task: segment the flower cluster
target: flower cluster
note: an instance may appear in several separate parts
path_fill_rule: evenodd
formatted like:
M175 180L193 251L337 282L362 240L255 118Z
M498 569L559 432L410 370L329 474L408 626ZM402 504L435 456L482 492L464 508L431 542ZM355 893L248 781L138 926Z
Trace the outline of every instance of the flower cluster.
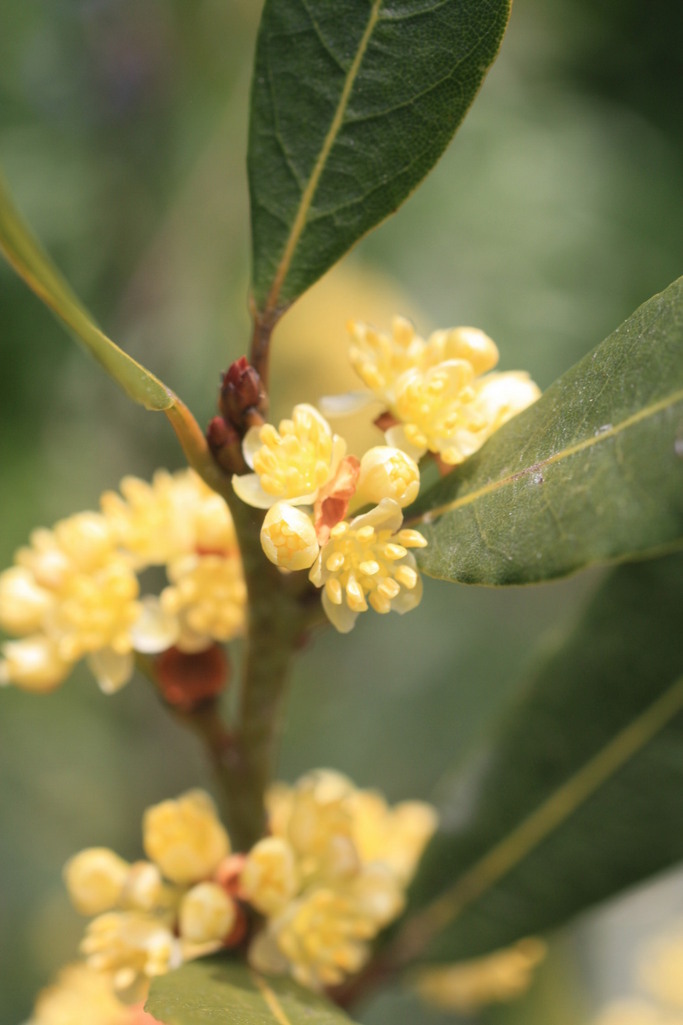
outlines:
M411 549L427 544L418 530L402 529L404 508L416 499L420 485L419 461L428 451L437 456L442 466L455 466L476 451L496 429L539 397L539 390L525 373L488 373L498 362L498 350L490 338L474 327L435 332L425 342L406 319L396 317L389 336L364 325L352 324L351 362L370 391L322 399L322 408L331 416L355 410L376 399L384 405L385 444L371 448L360 458L347 454L346 443L313 405L297 404L289 420L249 428L243 440L243 458L253 472L233 476L233 489L245 503L267 510L261 534L262 547L270 561L286 571L309 569L309 579L323 591L322 604L329 619L341 633L351 630L359 613L371 607L378 612L407 612L421 601L421 583Z
M403 317L394 317L391 335L380 333L370 326L351 322L349 329L353 340L350 355L352 365L369 391L326 400L330 413L350 412L371 401L380 401L394 423L387 432L388 443L399 447L418 460L428 451L437 455L445 465L456 466L478 450L498 428L537 399L541 392L525 372L489 373L498 362L499 352L494 342L481 330L469 326L436 331L426 340L417 335L412 324Z
M83 963L67 965L59 974L56 981L42 991L37 998L32 1017L27 1025L155 1025L156 1020L144 1011L142 999L133 1005L121 1000L113 988L112 980L106 973L96 972Z
M360 460L346 454L346 443L313 406L302 404L295 407L291 419L282 420L277 430L271 423L249 429L243 442L244 458L254 473L233 476L233 488L242 501L267 510L261 530L261 543L269 560L284 570L310 569L310 580L323 590L323 605L332 624L343 633L353 628L357 615L371 606L378 612L406 612L420 603L421 585L411 548L425 546L426 540L415 530L402 529L402 509L416 498L419 488L419 470L412 458L393 446L372 447ZM373 505L370 510L347 520L349 512Z
M144 980L163 973L194 956L215 950L225 944L242 925L242 913L223 881L231 873L231 851L229 837L218 818L212 799L202 790L191 790L175 800L168 800L148 809L143 820L143 846L148 859L130 864L108 848L89 848L74 856L65 866L64 877L71 900L78 911L92 917L80 947L90 969L111 975L114 989L132 991L136 997Z
M14 566L0 575L0 627L21 638L4 644L0 664L0 681L35 691L48 691L57 687L81 658L86 658L103 691L112 692L127 682L133 671L134 653L156 654L174 647L185 653L204 651L216 642L228 641L240 633L244 624L246 593L233 525L225 503L188 469L175 474L159 471L150 484L130 476L122 481L121 494L109 492L102 495L100 512L83 512L57 523L53 530L34 530L30 545L17 551ZM158 596L140 594L139 573L153 566L165 566L169 583Z
M330 771L317 771L293 786L274 785L268 799L270 833L246 854L232 854L228 836L207 793L195 790L147 809L143 821L143 846L148 859L129 863L107 848L89 848L72 857L63 872L72 902L80 912L92 917L81 945L87 968L107 979L115 1010L121 997L138 1002L150 979L190 959L226 946L235 946L246 939L248 914L260 923L249 942L248 957L253 966L268 972L287 973L312 989L334 984L361 967L369 955L371 939L402 910L405 890L425 845L437 825L434 810L424 803L407 801L392 808L375 792L357 790L347 778ZM82 975L83 987L98 988L90 975Z
M334 985L361 968L370 954L370 940L402 911L405 892L426 843L436 828L435 810L422 802L405 802L391 808L378 792L357 790L346 777L331 771L316 771L303 778L295 787L275 786L269 794L270 836L256 844L247 856L240 878L241 894L266 917L266 924L249 949L250 963L266 972L288 972L299 982L312 988Z

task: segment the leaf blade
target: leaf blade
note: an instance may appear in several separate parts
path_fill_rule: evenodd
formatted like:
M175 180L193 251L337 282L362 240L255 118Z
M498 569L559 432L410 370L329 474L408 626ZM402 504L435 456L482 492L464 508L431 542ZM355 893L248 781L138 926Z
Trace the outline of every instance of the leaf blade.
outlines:
M363 235L399 206L438 159L466 112L498 50L509 14L509 0L493 0L485 5L447 0L404 0L391 6L384 0L343 0L334 6L320 1L270 0L265 5L258 41L253 83L248 162L252 212L253 294L256 307L266 321L276 317Z
M504 426L478 453L420 498L408 517L425 535L430 545L417 556L423 571L436 577L468 583L513 584L537 582L565 575L588 565L650 554L682 543L683 532L683 278L647 302L598 347L556 382L534 405Z
M153 980L145 1009L165 1025L203 1025L208 1020L218 1025L327 1025L351 1025L351 1020L327 1000L287 979L266 977L242 964L222 957L213 957L189 962L176 970Z
M0 175L0 250L15 271L63 324L90 352L131 399L148 409L160 411L169 409L174 405L175 397L169 389L149 371L122 350L97 327L89 314L33 235L14 204L2 175Z
M556 927L582 910L683 858L683 839L675 813L683 775L683 653L680 648L679 612L683 595L683 555L618 568L592 602L568 642L550 658L479 757L471 759L453 783L445 817L446 828L429 849L413 891L413 908L419 908L397 939L398 950L419 952L428 960L450 960L480 954L536 932ZM470 807L462 806L469 793Z

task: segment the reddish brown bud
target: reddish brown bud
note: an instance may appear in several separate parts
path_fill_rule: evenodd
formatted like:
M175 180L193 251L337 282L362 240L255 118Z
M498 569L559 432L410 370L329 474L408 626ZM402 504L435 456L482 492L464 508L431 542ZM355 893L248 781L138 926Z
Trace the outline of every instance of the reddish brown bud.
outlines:
M384 432L388 430L399 422L389 411L384 411L375 418L374 425Z
M183 653L174 646L161 654L156 661L156 676L161 691L166 701L183 712L190 713L203 704L217 697L227 685L230 673L230 665L229 660L223 648L216 644L206 650L195 653Z
M246 357L242 356L232 364L223 376L219 405L219 409L225 420L243 432L245 428L245 416L248 412L255 413L263 415L267 407L266 393L259 374L248 362Z
M222 417L216 416L209 423L206 434L209 447L217 463L228 473L244 473L247 469L243 456L240 436L234 426L226 422Z

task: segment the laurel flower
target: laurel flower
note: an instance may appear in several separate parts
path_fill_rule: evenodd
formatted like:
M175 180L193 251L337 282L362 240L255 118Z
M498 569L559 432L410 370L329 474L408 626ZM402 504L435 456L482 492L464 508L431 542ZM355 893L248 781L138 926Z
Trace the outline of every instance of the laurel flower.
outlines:
M239 881L240 894L265 916L264 926L249 945L249 961L256 968L267 972L288 973L301 984L317 989L336 984L365 965L374 936L403 910L406 890L422 850L437 825L434 810L417 801L390 808L377 793L357 790L347 777L329 770L318 770L303 777L292 787L278 783L269 790L267 801L271 836L260 842L247 854ZM373 822L373 811L379 811L379 821Z
M245 503L260 508L267 509L278 501L286 501L293 505L313 504L320 489L333 477L346 449L344 440L333 433L325 418L311 405L300 404L294 407L291 419L282 420L277 430L271 423L250 428L243 441L244 458L255 473L233 476L232 482L235 492Z
M376 507L348 522L344 520L331 529L329 541L322 549L310 573L311 582L323 589L322 603L328 618L339 631L345 633L352 629L358 614L371 607L382 614L392 611L405 613L419 604L422 594L422 583L410 548L426 546L426 541L418 531L401 529L403 518L400 506L392 498L383 498Z
M393 319L391 334L383 334L366 325L353 323L349 327L352 338L350 362L370 391L324 398L320 407L330 416L350 413L372 401L379 401L395 424L385 433L388 444L398 447L418 461L428 451L434 453L447 465L457 465L474 453L506 421L539 398L539 389L524 372L490 374L500 358L496 344L480 329L465 327L436 331L426 340L416 334L412 325L402 317Z
M48 691L58 686L84 657L103 691L109 694L124 685L133 673L135 652L154 655L174 647L184 652L203 651L216 642L228 642L244 631L246 591L233 523L225 502L205 485L191 469L172 474L159 470L151 484L127 476L122 483L122 495L107 491L102 497L102 513L82 512L57 523L53 530L41 529L32 532L29 545L17 551L14 566L0 574L0 627L21 638L4 643L0 663L0 683L10 683L27 690ZM160 595L140 595L139 574L152 565L165 565L169 583Z
M95 971L83 963L69 965L62 969L54 983L42 990L36 1001L33 1014L28 1025L152 1025L153 1019L142 1010L141 1004L135 1005L126 1004L116 995L111 977L107 973Z

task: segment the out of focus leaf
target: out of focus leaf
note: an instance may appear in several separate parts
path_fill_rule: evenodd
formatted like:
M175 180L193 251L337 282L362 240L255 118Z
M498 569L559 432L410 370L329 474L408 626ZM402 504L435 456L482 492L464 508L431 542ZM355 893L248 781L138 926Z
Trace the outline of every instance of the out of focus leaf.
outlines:
M498 50L509 14L509 0L307 0L266 0L259 34L254 75L248 163L251 195L253 248L253 293L257 310L271 321L318 278L364 234L398 207L437 161L464 116Z
M429 847L412 891L412 915L395 941L401 958L445 961L477 955L563 923L581 911L683 858L680 797L683 784L683 654L680 619L683 602L683 555L618 568L590 604L580 624L540 670L498 731L454 778L445 805L443 828Z
M351 1025L351 1020L329 1001L287 979L266 977L237 962L217 957L190 962L178 969L153 981L145 1009L165 1025L239 1025L332 1025Z
M35 293L85 346L131 399L149 409L166 410L174 405L175 397L166 386L101 332L33 235L13 203L4 180L0 175L0 250L17 273Z
M605 341L557 381L533 406L507 424L473 457L421 496L410 517L430 541L418 558L424 572L443 579L480 584L517 584L553 579L594 563L654 552L683 540L683 277L643 305Z

